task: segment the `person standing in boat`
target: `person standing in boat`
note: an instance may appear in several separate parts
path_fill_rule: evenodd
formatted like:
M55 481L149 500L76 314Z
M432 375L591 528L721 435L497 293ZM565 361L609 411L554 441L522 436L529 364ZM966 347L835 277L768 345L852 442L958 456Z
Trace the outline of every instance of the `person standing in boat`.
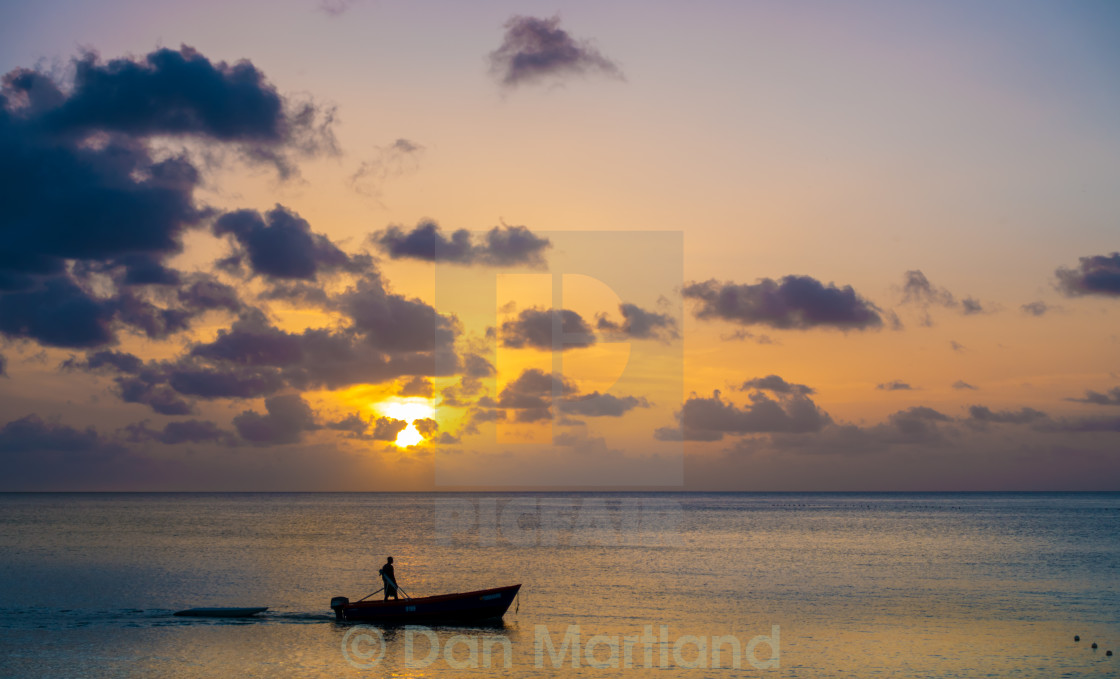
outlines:
M395 599L399 599L393 562L393 557L389 556L386 563L378 570L382 578L384 587L384 601L391 597Z

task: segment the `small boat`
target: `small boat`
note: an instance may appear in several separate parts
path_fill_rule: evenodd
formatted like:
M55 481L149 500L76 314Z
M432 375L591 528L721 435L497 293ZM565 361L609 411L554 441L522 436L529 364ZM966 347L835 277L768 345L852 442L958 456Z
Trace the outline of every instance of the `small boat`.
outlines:
M501 619L515 598L521 586L521 584L468 592L413 598L351 602L345 597L333 597L330 605L338 621L368 622L387 624L440 623L459 623Z
M193 617L232 618L237 618L250 617L262 612L267 611L269 607L249 607L235 608L225 607L223 608L194 608L175 612L174 616Z

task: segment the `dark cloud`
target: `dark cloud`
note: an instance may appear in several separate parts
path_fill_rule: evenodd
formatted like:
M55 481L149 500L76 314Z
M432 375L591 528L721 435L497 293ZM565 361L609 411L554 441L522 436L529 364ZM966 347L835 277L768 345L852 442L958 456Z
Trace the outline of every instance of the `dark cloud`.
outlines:
M129 253L110 261L109 268L124 267L124 274L120 281L121 285L129 286L136 285L157 285L178 286L181 281L181 276L178 271L168 268L156 257L149 254Z
M196 204L194 193L203 179L187 155L156 156L151 147L152 138L183 137L239 148L249 157L268 160L292 171L285 158L289 150L310 151L331 141L314 106L291 107L248 61L232 65L210 61L187 46L179 50L159 49L140 59L117 59L104 64L92 53L74 61L74 82L66 86L40 71L19 68L4 75L0 92L0 201L6 213L0 223L0 334L35 340L49 346L82 348L109 345L115 341L113 322L118 320L158 339L184 327L191 314L183 309L157 307L143 296L102 289L95 296L81 279L90 273L109 272L117 288L175 286L182 276L165 265L166 258L181 252L184 232L202 225L211 211Z
M642 339L658 339L664 341L680 338L676 319L669 315L645 310L633 304L623 303L618 306L623 319L622 323L617 323L609 319L605 314L601 314L596 317L598 329L603 332L619 334L629 338Z
M710 398L692 397L686 400L678 417L686 439L695 440L695 435L689 436L689 432L716 432L738 434L787 432L792 433L816 432L829 423L832 419L803 394L788 395L775 400L760 391L750 394L750 404L740 407L723 399L717 389Z
M1043 316L1054 308L1041 301L1035 301L1021 305L1020 309L1024 313L1038 317Z
M971 421L978 423L994 423L1025 424L1039 421L1048 418L1045 413L1025 406L1018 411L993 411L985 406L974 405L969 408L969 417Z
M242 439L258 445L281 444L295 443L300 441L304 432L319 429L314 413L311 408L301 396L293 394L271 396L264 401L267 414L263 415L251 410L244 411L233 419L233 423Z
M956 306L957 302L953 294L944 288L934 286L920 270L912 270L904 272L903 297L903 303L912 303L924 306L932 305L950 307Z
M120 486L106 485L126 482L143 465L143 461L130 457L128 450L118 443L103 437L93 428L77 429L53 419L45 420L34 413L6 423L0 430L0 489L13 490L76 488L115 490Z
M1087 390L1084 398L1068 398L1065 400L1098 405L1109 405L1120 406L1120 387L1116 387L1105 393Z
M886 383L881 383L877 385L876 389L881 390L890 391L911 390L915 389L909 384L898 380L894 380Z
M657 428L654 432L654 438L663 441L687 441L706 442L721 441L725 433L721 431L683 429L679 427L665 427Z
M368 429L370 423L361 417L359 413L355 412L340 420L326 423L324 426L328 429L348 432L356 437L361 437Z
M950 340L949 344L951 349L956 352L961 352L966 350L965 346L954 340Z
M430 380L420 376L416 376L402 385L398 393L400 396L406 396L431 397L434 392L433 384Z
M211 343L195 345L190 351L191 355L214 361L224 361L249 366L285 366L297 363L303 358L303 350L300 336L287 333L273 327L260 315L254 315L234 322L231 328L219 330L217 337Z
M8 377L7 376L6 368L7 364L7 360L3 354L0 354L0 376Z
M81 431L54 421L46 421L37 415L31 414L22 418L8 422L0 430L0 454L49 451L68 452L95 450L103 444L101 438L92 426Z
M435 419L429 418L414 420L413 424L421 435L426 439L432 438L439 428L439 424Z
M560 20L558 16L546 19L522 16L514 16L505 23L506 31L501 46L489 55L492 71L507 88L544 79L597 72L622 79L622 73L616 64L604 56L588 41L575 39L559 26Z
M547 374L537 369L527 369L519 377L505 386L496 401L483 396L478 401L478 405L484 408L496 408L514 410L514 420L521 422L532 422L552 418L551 408L554 398L572 396L578 393L576 385L560 375Z
M232 366L212 367L183 362L167 366L164 375L170 387L180 394L211 400L232 398L237 399L255 398L273 394L285 387L285 383L279 371L273 368L241 367Z
M110 325L117 309L112 301L95 298L66 277L61 276L45 280L33 290L0 294L0 332L12 337L32 339L46 346L81 348L101 346L115 342L115 335Z
M744 391L752 389L767 390L779 394L795 394L806 395L815 393L814 389L806 385L792 383L788 382L779 376L774 374L761 378L755 378L744 382L739 388Z
M413 230L406 232L398 226L392 226L371 235L371 241L395 260L407 258L451 263L463 265L545 267L544 251L552 246L548 238L536 236L527 227L505 225L493 228L484 235L479 243L473 242L471 231L460 229L453 232L450 237L446 237L436 222L426 220L418 223Z
M649 403L646 399L633 396L616 397L610 394L601 394L597 391L589 394L566 398L561 403L562 412L569 415L600 417L598 416L619 417L636 407L649 407Z
M1095 433L1099 432L1112 433L1120 433L1120 417L1091 417L1078 419L1050 421L1043 422L1036 426L1036 430L1048 433Z
M177 298L184 308L199 313L204 311L221 309L234 313L243 311L243 305L236 290L232 287L221 282L206 274L194 274L186 280L184 286L177 291Z
M235 257L246 256L253 272L275 279L315 280L318 274L338 271L363 272L372 269L372 260L366 255L350 256L343 252L325 236L312 232L308 222L278 203L275 208L263 215L254 210L240 210L224 214L215 221L212 228L215 236L231 234L239 247Z
M714 280L686 285L683 290L684 297L698 301L694 314L699 319L717 318L745 325L762 324L783 329L806 329L821 327L848 330L861 330L881 327L883 323L876 306L860 296L849 286L840 288L831 283L826 286L808 276L787 276L778 281L763 279L755 284L720 283Z
M112 371L118 373L114 380L118 397L124 402L148 405L155 412L166 415L185 415L193 412L194 406L165 384L167 377L166 365L155 362L146 363L136 356L128 353L106 350L90 353L82 360L72 357L62 363L61 368L68 371L79 370L98 372Z
M372 436L373 440L388 441L395 441L400 432L407 428L409 422L386 417L379 417L374 424L374 430Z
M1095 295L1116 296L1120 295L1120 252L1115 252L1107 256L1093 256L1079 258L1079 265L1076 269L1060 268L1056 270L1059 290L1069 296Z
M336 307L352 319L355 330L363 334L371 345L386 352L423 352L432 351L438 346L450 346L459 331L456 319L438 314L434 308L418 299L410 299L387 292L379 276L370 275L359 280L337 299Z
M117 317L121 322L141 332L150 339L163 339L187 329L191 320L195 314L185 309L158 307L129 290L122 290L115 301Z
M975 390L979 388L970 384L961 380L959 380L951 385L953 389L962 390Z
M952 418L933 409L923 406L916 406L890 415L886 423L872 430L872 434L878 439L886 443L895 443L908 444L940 442L944 436L938 424L951 422Z
M192 403L184 399L168 386L154 382L144 376L136 377L120 376L115 379L117 387L117 394L123 402L145 404L154 411L161 414L174 416L190 414L195 410Z
M141 60L115 59L103 65L92 52L75 61L75 76L72 89L58 106L44 112L43 117L47 128L60 131L111 131L139 137L160 135L189 136L275 148L306 145L305 137L314 135L314 120L305 109L292 110L288 103L249 61L241 61L231 66L224 62L212 62L191 47L182 46L178 51L164 48L151 52Z
M934 324L928 310L932 306L956 309L963 315L975 315L987 312L982 303L970 295L959 301L948 289L932 284L921 270L912 270L904 273L904 282L902 288L903 298L902 303L914 305L925 311L922 321L923 325L930 326Z
M961 301L962 314L969 315L982 313L985 312L980 302L971 297L967 297Z
M167 423L162 430L155 430L148 427L147 422L142 422L125 427L124 432L128 440L134 442L156 441L168 445L176 445L186 443L220 443L226 445L237 445L238 441L232 433L209 421L192 419Z
M595 343L596 339L590 326L577 312L564 309L558 311L530 308L521 311L515 320L502 323L501 330L502 345L511 348L533 348L551 351L555 346L562 350L586 347ZM560 335L554 338L554 318L559 315Z

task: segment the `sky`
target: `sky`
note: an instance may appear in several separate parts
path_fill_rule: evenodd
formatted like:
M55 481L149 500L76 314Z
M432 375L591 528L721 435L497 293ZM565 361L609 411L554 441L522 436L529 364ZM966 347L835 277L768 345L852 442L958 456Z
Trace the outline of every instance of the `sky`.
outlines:
M1120 490L1120 10L1111 2L556 2L243 1L7 2L0 15L0 490L322 491L586 488L782 491Z

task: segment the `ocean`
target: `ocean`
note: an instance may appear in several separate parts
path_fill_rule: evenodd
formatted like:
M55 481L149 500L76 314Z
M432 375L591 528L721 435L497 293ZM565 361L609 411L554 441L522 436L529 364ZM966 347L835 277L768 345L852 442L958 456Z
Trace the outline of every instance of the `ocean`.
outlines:
M266 494L0 494L0 676L23 677L502 677L1075 677L1120 675L1120 493L821 494L695 493ZM392 554L401 589L412 597L522 583L520 595L499 625L384 628L336 622L328 604L333 595L358 599L381 587L376 570ZM269 606L268 612L251 619L174 618L175 610L202 606Z

